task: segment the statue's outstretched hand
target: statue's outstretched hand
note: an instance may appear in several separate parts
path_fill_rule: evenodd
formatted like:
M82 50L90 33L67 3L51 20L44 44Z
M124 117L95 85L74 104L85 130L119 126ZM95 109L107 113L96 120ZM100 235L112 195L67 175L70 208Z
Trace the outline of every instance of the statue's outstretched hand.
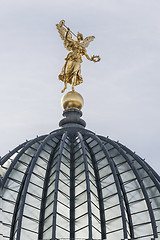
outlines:
M93 55L91 58L91 61L95 62L99 62L100 61L100 57L98 56Z

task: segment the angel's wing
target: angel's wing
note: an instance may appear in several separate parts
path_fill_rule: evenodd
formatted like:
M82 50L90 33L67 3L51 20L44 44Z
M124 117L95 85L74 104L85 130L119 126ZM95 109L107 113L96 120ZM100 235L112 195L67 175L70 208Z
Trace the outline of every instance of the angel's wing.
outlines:
M94 40L95 37L93 36L88 36L90 37L86 37L81 43L82 47L86 47L85 48L89 46L90 42Z
M62 40L65 40L66 35L67 31L63 26L61 23L61 21L58 25L57 23L56 26ZM72 39L72 35L69 31L67 37L67 38L71 40Z

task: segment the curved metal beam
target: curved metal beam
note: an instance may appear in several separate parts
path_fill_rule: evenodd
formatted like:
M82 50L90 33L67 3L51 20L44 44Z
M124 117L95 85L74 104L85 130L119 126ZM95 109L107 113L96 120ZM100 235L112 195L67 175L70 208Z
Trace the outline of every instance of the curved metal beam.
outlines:
M113 161L110 157L107 149L99 137L95 135L88 133L85 135L89 136L99 143L99 144L101 147L109 163L114 177L115 183L117 190L119 200L120 204L121 213L122 217L123 231L124 239L127 239L128 238L127 225L126 223L127 219L126 221L125 209L124 204L122 198L122 194L120 185L115 166Z
M150 167L148 163L147 163L142 159L138 156L125 146L119 143L117 144L120 145L122 148L123 149L135 159L144 169L150 177L158 189L160 193L160 185L158 181L157 183L157 178L159 182L160 180L160 176Z
M151 221L152 228L153 230L153 234L156 239L158 236L156 223L153 211L150 200L144 185L140 176L137 170L122 148L115 142L109 139L109 138L104 141L106 141L116 148L119 153L124 157L129 165L133 171L141 188L143 194L147 205Z
M71 151L70 168L70 239L74 239L75 237L75 162L73 150L74 148L73 143L75 138L73 138L69 140L72 140L71 145Z
M24 147L16 156L15 158L11 163L5 175L4 176L3 180L2 181L2 185L4 185L6 180L7 180L7 178L9 175L12 169L15 165L16 163L25 151L32 145L36 142L44 139L45 136L42 136L38 137L34 139L29 141Z
M157 172L155 172L155 171L146 161L145 163L152 172L154 176L158 181L158 185L160 182L160 174L159 176Z
M48 135L43 141L40 145L35 155L32 159L32 161L27 175L23 190L22 195L21 202L19 208L19 213L17 227L17 236L16 240L20 240L21 229L23 213L25 202L27 191L29 183L31 176L32 173L37 160L40 154L42 149L45 145L47 141L48 141L52 138L56 136L61 135L61 132L59 132L59 135L56 131L55 133Z
M11 227L10 236L10 240L13 240L14 238L14 233L16 221L17 217L18 209L20 202L22 194L22 193L26 179L28 171L30 167L30 164L28 164L28 167L27 167L25 172L23 176L22 183L21 181L20 189L19 189L15 205L13 214Z
M95 156L92 149L86 141L85 139L85 144L87 145L89 152L91 156L93 166L94 170L95 177L97 189L99 204L100 211L101 227L101 235L102 239L106 239L106 229L105 220L104 207L102 191L101 183L100 179L99 172Z
M52 169L51 167L53 162L53 158L56 150L58 146L60 143L60 141L59 141L54 148L50 156L50 159L49 159L45 175L44 183L43 188L43 190L41 204L40 213L39 222L38 239L43 239L44 222L45 211L46 201L47 199L48 185L50 177L50 173Z
M61 161L63 150L63 149L65 142L68 133L66 131L63 135L60 145L59 151L59 155L57 161L56 175L55 184L54 198L53 211L53 216L52 233L52 239L56 239L56 222L57 206L58 191L59 179L60 171Z
M4 164L5 162L6 161L15 153L20 149L26 145L27 143L28 142L24 142L18 146L11 151L1 158L1 164Z
M84 161L85 172L86 178L87 195L88 209L88 214L89 230L89 238L87 239L92 240L92 217L91 202L90 186L89 173L88 164L86 154L85 146L83 140L83 138L80 132L78 132L78 136L81 144L83 157Z

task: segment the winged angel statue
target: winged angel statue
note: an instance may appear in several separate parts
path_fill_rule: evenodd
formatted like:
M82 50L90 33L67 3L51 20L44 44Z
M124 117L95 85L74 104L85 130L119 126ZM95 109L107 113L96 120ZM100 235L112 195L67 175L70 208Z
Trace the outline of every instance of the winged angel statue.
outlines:
M93 41L95 37L94 36L90 36L83 39L83 35L80 33L77 34L77 36L67 27L65 25L65 21L61 20L56 26L60 35L61 38L64 42L64 47L69 51L70 51L65 59L65 63L60 74L59 75L59 80L63 81L65 85L63 90L61 91L64 92L67 87L67 83L71 84L72 86L72 91L74 91L74 86L81 84L83 81L81 74L81 70L82 56L84 55L87 59L91 61L96 62L100 61L100 57L99 56L95 56L89 57L86 52L86 47L88 47L91 41ZM76 36L78 40L73 40L72 35Z

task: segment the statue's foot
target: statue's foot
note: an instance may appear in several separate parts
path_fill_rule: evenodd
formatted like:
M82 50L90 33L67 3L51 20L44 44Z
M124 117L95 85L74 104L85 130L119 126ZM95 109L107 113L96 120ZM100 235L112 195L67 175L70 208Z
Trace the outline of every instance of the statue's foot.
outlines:
M63 93L67 87L67 82L65 82L65 84L64 88L61 92Z
M68 87L65 86L63 90L61 92L63 93L66 89Z

